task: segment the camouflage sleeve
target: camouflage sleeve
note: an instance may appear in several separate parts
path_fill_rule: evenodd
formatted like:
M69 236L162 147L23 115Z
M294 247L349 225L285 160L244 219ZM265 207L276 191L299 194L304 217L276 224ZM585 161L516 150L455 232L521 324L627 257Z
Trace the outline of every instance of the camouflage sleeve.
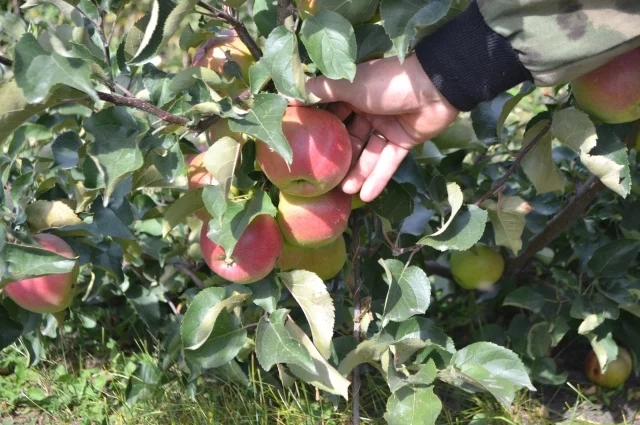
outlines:
M510 42L522 63L532 75L536 85L549 86L563 83L592 70L621 54L640 46L640 0L478 0L478 6L485 21L490 28Z

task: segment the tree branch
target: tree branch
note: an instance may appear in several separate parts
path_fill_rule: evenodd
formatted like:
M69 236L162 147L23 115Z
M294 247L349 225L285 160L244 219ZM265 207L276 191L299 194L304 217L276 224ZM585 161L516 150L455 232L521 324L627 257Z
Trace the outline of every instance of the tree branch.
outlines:
M146 102L136 98L123 96L116 94L111 94L103 92L97 92L99 99L118 105L128 106L137 109L144 111L158 117L162 120L169 123L181 125L186 127L190 120L188 118L172 114Z
M278 21L278 25L283 25L287 17L295 13L295 9L291 0L278 0L277 9L278 13L277 14Z
M360 266L360 247L358 218L355 214L352 219L352 238L351 249L353 265L352 271L354 284L353 291L353 335L359 343L361 341L360 328L361 305L360 294L361 285ZM353 369L352 382L352 408L353 414L352 425L360 425L360 401L359 397L360 383L359 367L357 366Z
M254 58L258 61L262 56L262 52L256 41L252 38L243 22L230 14L215 8L200 0L197 5L205 9L214 16L232 25L241 41L244 43Z
M479 206L488 199L495 193L504 187L508 180L515 171L522 160L533 147L544 137L551 127L551 121L550 121L531 142L519 152L513 163L504 176L497 181L490 190L475 203L476 206Z
M10 59L3 56L0 56L0 64L4 65L8 67L12 67L14 63L13 60Z
M450 270L447 266L441 264L435 261L425 261L424 266L425 266L425 270L427 274L436 275L444 278L451 279L453 278L452 274Z

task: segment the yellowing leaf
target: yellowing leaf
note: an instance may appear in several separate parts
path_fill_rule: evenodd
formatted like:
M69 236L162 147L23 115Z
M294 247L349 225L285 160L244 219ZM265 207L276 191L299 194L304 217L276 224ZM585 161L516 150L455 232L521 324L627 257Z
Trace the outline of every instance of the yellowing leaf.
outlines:
M331 341L333 336L333 331L335 319L335 310L332 299L326 288L325 284L315 273L303 270L298 270L285 273L280 273L279 276L283 284L287 287L302 309L308 321L313 336L313 340L318 350L325 359L329 358Z
M69 225L82 224L82 220L77 216L72 208L63 201L46 201L40 200L26 206L27 221L32 232L36 233L46 229L57 228Z
M565 178L552 160L552 136L548 131L529 152L524 157L521 162L524 171L535 187L538 193L542 193L558 191L563 191L565 184ZM540 133L549 122L544 120L537 123L525 133L522 143L523 149L531 143Z
M489 218L492 224L494 230L496 243L510 249L515 256L522 247L522 241L521 239L525 224L525 216L533 209L530 205L520 197L514 196L503 196L498 203L492 200L487 200L481 206L488 211Z

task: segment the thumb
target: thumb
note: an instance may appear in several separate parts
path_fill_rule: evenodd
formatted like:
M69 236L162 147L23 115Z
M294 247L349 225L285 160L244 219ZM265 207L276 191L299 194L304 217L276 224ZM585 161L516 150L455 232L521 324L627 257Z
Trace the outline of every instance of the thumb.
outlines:
M343 101L352 97L353 85L346 79L335 80L322 76L314 77L307 80L306 85L309 100L314 103L329 103Z

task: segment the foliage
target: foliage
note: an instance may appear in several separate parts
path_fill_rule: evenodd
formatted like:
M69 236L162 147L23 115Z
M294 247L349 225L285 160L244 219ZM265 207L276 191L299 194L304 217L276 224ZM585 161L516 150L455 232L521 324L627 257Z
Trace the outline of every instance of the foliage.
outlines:
M637 151L627 149L637 137L637 124L600 125L575 108L567 87L558 87L544 99L527 84L458 118L459 131L420 146L407 158L379 199L351 213L348 265L328 283L308 271L277 272L251 285L232 284L211 273L202 260L199 244L202 223L191 215L204 207L213 215L208 236L230 255L245 229L257 215L276 215L277 191L255 166L255 142L259 139L291 163L291 150L280 126L288 97L306 99L305 78L321 73L330 78L354 79L357 62L384 56L406 57L418 40L464 9L467 2L437 1L353 0L354 10L332 1L304 21L283 14L274 1L252 0L235 9L211 2L151 0L147 2L31 0L22 5L22 17L8 11L1 16L0 52L5 59L0 74L0 180L0 287L22 278L70 271L75 263L34 247L32 234L45 231L63 237L76 251L81 268L70 316L90 322L103 310L115 322L107 328L120 342L139 338L158 345L159 355L131 367L125 398L131 405L153 396L166 382L183 381L190 395L198 393L199 378L212 373L245 387L254 368L276 388L291 386L297 378L316 387L323 398L337 405L352 397L351 384L367 366L386 381L390 395L384 417L389 424L434 424L442 406L436 385L451 385L471 394L488 393L504 406L511 405L519 389L566 382L550 353L572 334L582 335L591 345L604 369L617 355L619 341L640 359L640 268L636 259L640 246ZM502 247L508 271L482 300L490 307L503 307L504 327L497 326L494 337L468 344L449 338L436 318L449 313L445 299L452 289L446 270L450 251L468 250L479 243ZM244 82L238 64L227 59L223 73L186 67L179 58L222 30L233 27L258 57ZM5 296L0 305L0 349L19 341L31 353L30 366L41 358L41 336L55 336L56 319L64 323L64 315L39 315L23 310ZM223 185L188 192L186 157L206 149L205 166ZM243 133L248 142L213 137L205 130L221 118L228 120L229 131ZM534 102L537 114L520 122L509 117L520 102ZM246 90L229 96L227 88L239 82ZM365 10L371 21L358 20Z

